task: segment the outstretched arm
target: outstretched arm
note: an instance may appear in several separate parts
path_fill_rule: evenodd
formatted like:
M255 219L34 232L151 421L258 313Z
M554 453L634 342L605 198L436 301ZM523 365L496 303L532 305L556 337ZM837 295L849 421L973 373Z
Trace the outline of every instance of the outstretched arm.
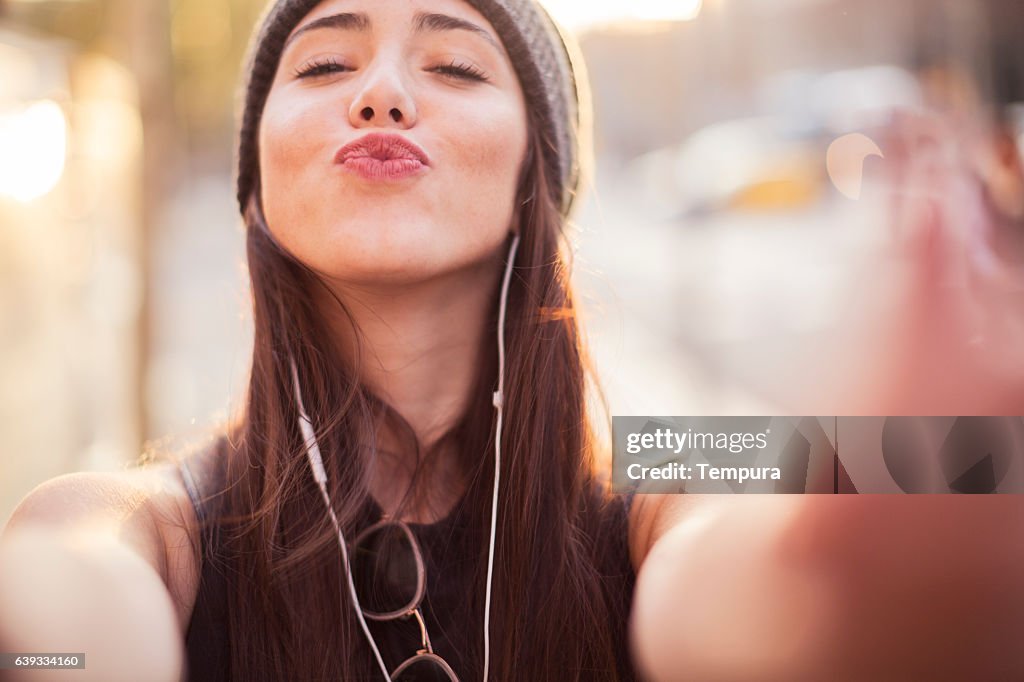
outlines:
M630 631L640 668L655 681L702 679L727 680L918 679L1024 679L1024 650L1020 646L1024 619L1024 496L664 496L638 496L631 520L631 549L639 573Z
M0 651L34 653L85 653L85 670L12 673L10 679L56 680L75 679L109 682L146 680L176 682L183 676L183 646L177 612L161 571L166 569L163 545L158 530L148 512L145 493L119 480L116 475L86 473L63 476L41 485L19 505L0 537Z

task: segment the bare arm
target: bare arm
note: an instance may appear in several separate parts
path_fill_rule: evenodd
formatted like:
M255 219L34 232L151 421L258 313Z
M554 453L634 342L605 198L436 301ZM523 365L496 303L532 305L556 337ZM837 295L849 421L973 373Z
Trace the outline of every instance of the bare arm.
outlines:
M74 474L51 480L33 491L16 509L0 538L0 650L11 652L85 652L87 670L74 674L78 679L110 682L146 680L176 682L182 678L183 648L175 606L166 587L166 555L160 533L150 511L147 491L132 485L121 474ZM48 673L27 673L11 679L67 679L67 670Z
M1024 616L1024 496L652 496L634 508L631 537L633 557L639 571L631 634L638 663L652 680L981 679L1024 679L1024 652L1019 645Z

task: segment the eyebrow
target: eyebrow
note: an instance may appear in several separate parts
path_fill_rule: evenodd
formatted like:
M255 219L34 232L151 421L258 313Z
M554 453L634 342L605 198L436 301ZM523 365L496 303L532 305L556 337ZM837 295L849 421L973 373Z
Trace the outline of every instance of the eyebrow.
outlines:
M467 20L443 14L418 12L414 17L413 26L414 33L451 31L456 30L468 31L482 37L499 51L503 51L500 45L490 32L478 25ZM286 40L282 50L304 33L315 30L328 28L338 30L347 30L359 32L370 32L372 25L368 15L361 13L340 13L319 18L300 27Z
M436 13L417 13L414 17L414 32L440 32L454 30L462 30L477 34L485 39L501 52L502 48L490 32L474 23L457 17Z

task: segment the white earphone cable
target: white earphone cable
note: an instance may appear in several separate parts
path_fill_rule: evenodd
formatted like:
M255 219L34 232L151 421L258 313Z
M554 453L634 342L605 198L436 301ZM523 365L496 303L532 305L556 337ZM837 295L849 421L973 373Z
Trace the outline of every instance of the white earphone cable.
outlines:
M303 437L309 462L336 533L342 553L349 591L354 604L359 623L368 640L385 679L390 682L391 677L366 622L359 602L352 575L346 541L332 505L327 489L327 477L322 458L312 425L303 405L297 370L294 359L290 357L294 391L299 410L299 424Z
M515 233L512 242L503 280L499 305L498 330L498 355L499 359L498 388L493 397L493 403L497 412L495 440L494 481L491 516L489 549L485 599L484 633L484 660L482 681L487 682L489 673L490 651L490 634L489 629L494 557L495 551L499 493L501 449L501 438L503 422L504 388L505 357L504 332L508 292L513 268L520 237Z

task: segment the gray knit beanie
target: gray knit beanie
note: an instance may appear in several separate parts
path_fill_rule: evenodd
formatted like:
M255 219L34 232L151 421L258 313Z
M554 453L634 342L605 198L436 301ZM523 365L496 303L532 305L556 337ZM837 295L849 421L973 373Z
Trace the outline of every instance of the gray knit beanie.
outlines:
M565 36L535 0L465 0L490 22L503 42L522 87L533 124L541 127L545 141L544 154L553 196L565 216L570 213L580 179L581 153L589 153L589 93L584 70L575 45ZM323 0L276 0L268 5L249 49L248 72L239 138L237 197L243 214L259 173L257 133L262 113L286 39L302 19Z

